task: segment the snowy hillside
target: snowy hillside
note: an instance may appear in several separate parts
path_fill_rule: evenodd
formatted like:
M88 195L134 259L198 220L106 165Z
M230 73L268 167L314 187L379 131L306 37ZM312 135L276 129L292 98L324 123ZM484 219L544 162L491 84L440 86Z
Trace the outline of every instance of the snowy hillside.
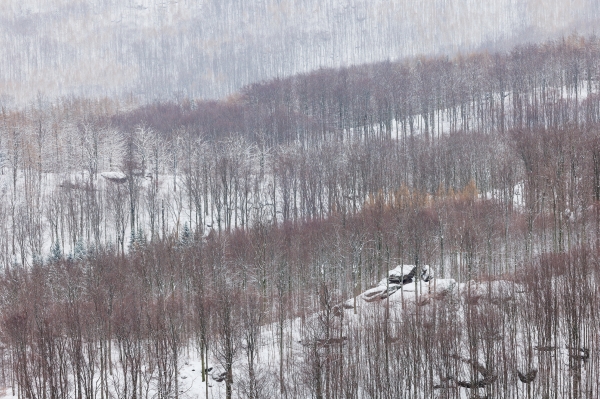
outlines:
M248 319L227 333L219 315L214 321L216 329L230 338L214 335L205 341L210 349L193 340L179 342L175 358L151 359L140 368L135 362L148 356L154 350L143 341L132 346L130 331L123 331L115 324L118 338L112 344L112 364L103 364L102 352L111 349L98 342L100 355L95 365L85 363L88 383L85 392L99 391L114 398L224 398L227 393L240 398L310 398L315 397L348 398L372 398L382 394L424 398L429 397L452 398L494 397L511 398L563 397L568 393L581 393L582 397L594 397L598 393L595 378L600 359L594 349L598 338L591 332L598 325L591 312L593 285L572 274L580 272L582 259L575 256L554 262L542 259L526 271L500 279L474 280L460 284L451 279L435 279L433 267L402 265L393 269L376 287L340 304L327 289L320 290L320 310L301 317L265 324L256 323L260 318L255 307ZM40 387L21 386L26 397L42 397ZM86 342L85 362L98 355ZM41 378L32 367L30 375L18 372L17 378ZM71 373L60 390L67 390L75 376ZM17 398L7 386L1 398ZM572 280L579 292L569 291ZM568 319L567 312L575 312L575 319Z
M600 291L600 38L575 34L594 30L600 15L598 0L565 1L383 0L6 0L0 4L0 180L0 399L309 399L596 399L600 397L600 320L596 312Z

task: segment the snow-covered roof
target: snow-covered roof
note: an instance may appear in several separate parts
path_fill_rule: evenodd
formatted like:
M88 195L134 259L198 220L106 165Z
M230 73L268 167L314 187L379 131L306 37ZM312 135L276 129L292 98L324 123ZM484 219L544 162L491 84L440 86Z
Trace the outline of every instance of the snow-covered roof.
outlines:
M118 183L122 183L126 181L127 177L124 173L116 171L112 171L110 172L102 172L101 175L104 178L112 182Z

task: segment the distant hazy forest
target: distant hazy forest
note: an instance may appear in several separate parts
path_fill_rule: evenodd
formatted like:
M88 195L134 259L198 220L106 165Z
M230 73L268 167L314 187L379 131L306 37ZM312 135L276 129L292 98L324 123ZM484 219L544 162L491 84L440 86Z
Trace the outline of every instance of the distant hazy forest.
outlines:
M201 0L3 0L0 9L0 106L21 106L33 100L51 100L59 96L134 98L143 103L159 99L194 98L220 98L238 91L242 86L262 80L302 73L322 67L336 67L398 59L409 56L466 53L478 48L505 49L510 45L568 35L574 32L593 33L600 12L596 0L563 1L499 0L485 2L470 0L443 0L423 1L401 0Z

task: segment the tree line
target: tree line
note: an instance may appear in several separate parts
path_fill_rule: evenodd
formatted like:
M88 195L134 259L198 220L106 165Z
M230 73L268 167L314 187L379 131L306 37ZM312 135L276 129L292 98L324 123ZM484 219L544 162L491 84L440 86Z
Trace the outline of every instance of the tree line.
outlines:
M454 59L423 59L330 70L249 86L237 97L218 102L165 103L127 110L131 106L114 101L71 100L17 111L4 110L0 132L1 168L4 179L2 222L11 233L2 238L0 255L4 264L31 264L34 258L44 258L52 245L64 253L74 253L75 247L113 245L123 253L131 240L179 235L185 227L198 234L247 227L260 218L276 222L324 218L336 212L355 214L372 195L391 195L402 186L436 195L439 190L462 190L472 180L485 195L502 195L507 207L512 207L515 187L520 183L526 192L519 198L533 208L540 205L540 190L551 197L557 213L575 206L557 200L583 191L574 188L591 182L576 177L595 168L594 131L598 123L597 40L572 37L560 41L519 48L504 54L481 53ZM551 192L556 178L547 175L546 187L528 180L537 179L540 172L532 162L530 139L545 141L537 151L558 151L545 161L566 155L572 158L571 192ZM124 182L102 177L107 171L124 174ZM576 158L576 146L583 146L583 158ZM558 173L568 173L568 164L562 162ZM564 145L563 138L573 141L571 146Z
M109 398L186 397L179 371L190 356L203 359L197 378L209 385L208 368L221 366L227 397L279 397L299 398L384 397L407 394L416 397L463 397L465 393L501 397L594 397L597 393L598 364L595 313L597 266L595 241L577 234L567 251L543 249L552 233L543 227L551 218L550 213L529 232L525 211L512 213L507 221L504 207L492 200L481 200L472 188L436 199L408 191L391 204L374 201L354 216L335 215L326 219L296 223L256 224L252 228L198 238L191 234L143 243L137 241L125 255L109 250L90 250L70 258L59 257L27 268L8 268L2 273L1 376L3 384L21 398ZM469 283L454 291L423 291L412 301L346 307L342 303L370 287L399 263L438 264L435 273ZM596 221L575 219L574 230L595 236ZM528 246L533 242L540 247L533 256Z

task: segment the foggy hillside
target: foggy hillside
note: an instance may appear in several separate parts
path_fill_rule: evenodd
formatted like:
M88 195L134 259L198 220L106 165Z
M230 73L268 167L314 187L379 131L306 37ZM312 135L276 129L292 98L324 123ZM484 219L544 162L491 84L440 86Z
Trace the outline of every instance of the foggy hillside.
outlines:
M436 0L428 2L397 0L0 0L0 381L0 399L263 399L354 399L415 398L466 399L600 398L600 317L596 314L600 296L600 38L593 33L600 15L600 0Z
M35 99L51 99L58 96L127 96L146 103L155 99L198 98L223 98L247 84L278 76L286 76L319 68L365 63L422 54L449 54L481 47L496 49L524 41L535 41L572 33L590 33L599 14L599 6L595 0L566 1L500 0L492 2L453 0L437 0L426 2L411 0L198 0L147 0L4 0L0 5L0 102L4 106L21 106Z

